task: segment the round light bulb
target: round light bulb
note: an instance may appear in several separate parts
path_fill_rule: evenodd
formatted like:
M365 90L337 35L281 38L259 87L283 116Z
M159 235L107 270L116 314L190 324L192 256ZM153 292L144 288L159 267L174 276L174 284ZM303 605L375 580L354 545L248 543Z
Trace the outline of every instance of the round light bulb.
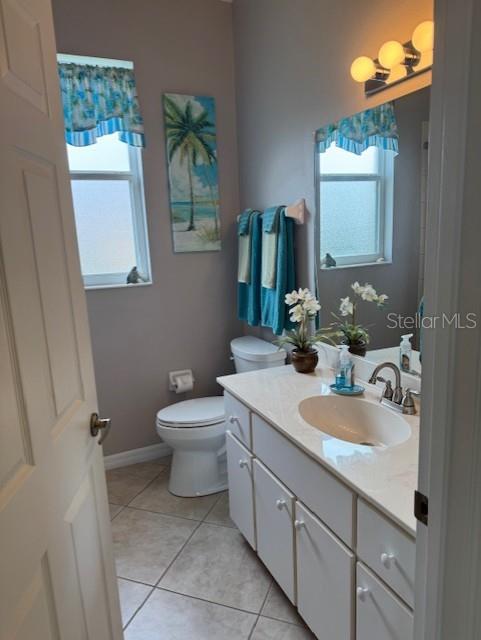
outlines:
M413 33L412 38L412 44L420 53L432 50L434 46L434 22L429 20L421 23L417 26Z
M400 42L392 40L387 42L382 45L379 51L378 56L379 61L382 66L388 69L390 69L404 62L406 56L403 45Z
M365 82L374 76L376 72L376 67L373 60L367 56L362 56L355 59L352 64L350 70L352 78L357 82Z

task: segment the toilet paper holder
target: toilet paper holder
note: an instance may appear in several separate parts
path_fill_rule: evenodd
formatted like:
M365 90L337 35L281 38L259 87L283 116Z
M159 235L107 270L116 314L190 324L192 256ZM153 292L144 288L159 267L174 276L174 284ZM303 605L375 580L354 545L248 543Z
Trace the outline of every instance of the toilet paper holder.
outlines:
M192 370L181 370L169 372L169 390L178 393L182 393L191 390L195 381Z

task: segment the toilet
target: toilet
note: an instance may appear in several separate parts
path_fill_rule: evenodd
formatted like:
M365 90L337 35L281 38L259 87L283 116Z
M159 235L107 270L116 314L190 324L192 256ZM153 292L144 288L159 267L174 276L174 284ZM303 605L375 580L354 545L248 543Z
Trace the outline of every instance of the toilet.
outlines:
M227 489L227 477L225 443L226 421L223 396L214 396L194 399L172 404L160 410L156 418L156 430L160 438L173 449L173 455L169 483L169 490L172 494L183 497L193 497L213 494ZM237 373L284 365L287 354L270 343L252 336L245 336L231 340L231 350Z

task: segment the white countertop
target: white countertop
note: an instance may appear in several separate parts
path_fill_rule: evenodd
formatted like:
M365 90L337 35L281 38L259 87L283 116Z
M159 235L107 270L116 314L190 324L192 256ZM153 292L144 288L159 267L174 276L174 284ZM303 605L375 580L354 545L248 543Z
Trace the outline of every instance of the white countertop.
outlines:
M339 440L313 427L302 418L298 410L299 401L312 396L331 393L328 385L333 382L333 374L330 369L319 367L314 374L299 374L289 365L280 367L221 377L217 380L226 390L263 418L310 456L324 466L357 493L384 513L413 537L416 533L416 522L413 511L414 492L417 487L418 468L419 416L404 416L411 427L411 436L404 443L387 448L363 446ZM362 398L378 404L382 388L361 382L367 388ZM353 397L350 401L357 402L359 398Z

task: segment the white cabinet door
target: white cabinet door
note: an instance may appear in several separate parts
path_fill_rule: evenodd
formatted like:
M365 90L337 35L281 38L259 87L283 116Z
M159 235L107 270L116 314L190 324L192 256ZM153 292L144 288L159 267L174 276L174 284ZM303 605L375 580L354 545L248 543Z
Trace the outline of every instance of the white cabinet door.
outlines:
M301 503L295 502L296 518L295 522L297 559L297 604L300 614L317 637L323 640L352 640L354 636L354 612L353 601L355 562L354 554L336 537L310 512Z
M50 0L0 0L0 433L0 639L79 640L119 640L123 637L112 547L102 450L90 433L91 414L97 411L97 404L87 312L77 246L56 61L56 49Z
M356 640L413 640L413 613L364 566L358 563L357 568L357 627Z
M295 603L294 558L294 530L293 526L294 504L294 497L258 460L254 460L254 496L256 520L257 542L257 550L258 554L270 572L292 602Z
M230 513L230 517L252 547L256 549L255 529L254 520L254 506L252 472L253 457L245 447L227 430L227 455Z

